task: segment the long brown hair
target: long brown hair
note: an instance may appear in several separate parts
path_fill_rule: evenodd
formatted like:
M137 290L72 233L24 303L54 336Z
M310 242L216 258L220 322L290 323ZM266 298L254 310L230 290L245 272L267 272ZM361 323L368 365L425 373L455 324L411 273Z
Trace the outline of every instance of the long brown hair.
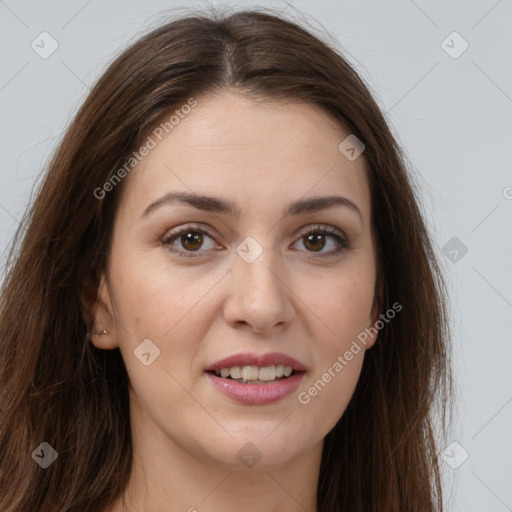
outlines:
M404 309L380 331L376 345L367 352L354 396L338 423L325 438L318 488L318 512L359 511L395 512L444 510L437 434L444 432L452 388L449 367L449 336L445 284L405 159L369 89L341 53L298 23L267 10L229 13L195 13L175 19L143 36L116 58L91 91L63 137L14 242L3 285L0 306L0 508L3 512L100 511L113 504L128 483L132 459L127 373L119 350L98 350L89 341L81 301L85 288L96 281L107 263L115 213L123 181L100 200L94 195L127 161L156 123L190 98L229 88L243 92L253 99L302 100L336 116L342 126L364 142L371 196L372 226L378 251L378 267L375 300L382 312L398 301ZM59 453L56 461L45 470L34 462L32 452L45 441Z

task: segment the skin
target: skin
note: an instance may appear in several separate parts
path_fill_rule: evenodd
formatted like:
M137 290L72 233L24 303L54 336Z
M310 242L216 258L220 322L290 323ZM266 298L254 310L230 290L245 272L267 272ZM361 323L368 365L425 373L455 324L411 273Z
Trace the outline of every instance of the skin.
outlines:
M102 349L120 348L130 379L129 389L135 465L124 497L111 510L143 511L316 511L316 495L323 440L345 411L360 374L365 350L361 350L306 406L298 401L298 393L308 389L379 315L372 309L376 273L375 248L370 226L370 197L364 155L351 162L337 148L348 133L328 113L307 104L271 100L259 105L236 91L198 98L198 104L149 154L127 178L116 216L109 265L98 286L97 298L87 310L95 329L108 329L108 334L91 336L95 346ZM305 365L308 370L298 391L270 405L241 405L218 392L203 371L210 364L238 352L275 352L290 355ZM184 203L165 204L142 216L147 206L173 190L205 194L233 201L241 211L238 217L198 210ZM310 214L283 217L283 207L298 199L336 194L350 199L361 210L362 220L349 208L336 206ZM330 235L309 246L303 232L316 229L318 224L330 226L349 239L350 248L332 255L339 242ZM191 224L210 231L212 236L203 235L203 246L176 237L166 245L162 241L170 230ZM235 250L247 236L252 236L264 250L256 260L248 264ZM144 339L149 339L160 349L160 356L146 367L133 353ZM255 466L247 468L236 455L250 441L262 454ZM171 248L193 251L197 258L179 257ZM367 340L366 350L372 347L376 337Z

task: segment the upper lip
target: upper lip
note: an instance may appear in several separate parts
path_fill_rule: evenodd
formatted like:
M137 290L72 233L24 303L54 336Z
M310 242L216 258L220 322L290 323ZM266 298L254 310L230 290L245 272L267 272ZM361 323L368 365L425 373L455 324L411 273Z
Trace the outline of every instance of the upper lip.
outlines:
M296 371L305 371L306 369L304 365L295 359L285 354L276 352L259 354L255 353L242 353L231 355L212 364L205 369L205 371L210 371L219 370L236 366L257 366L261 367L275 365L289 366Z

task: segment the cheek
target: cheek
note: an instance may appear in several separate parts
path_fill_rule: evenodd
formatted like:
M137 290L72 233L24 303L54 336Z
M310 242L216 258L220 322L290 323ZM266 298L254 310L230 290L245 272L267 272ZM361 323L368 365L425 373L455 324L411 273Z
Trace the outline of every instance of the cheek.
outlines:
M118 328L119 342L128 372L132 370L139 373L140 363L134 356L134 351L145 340L149 339L160 350L158 357L151 366L167 370L181 380L190 378L189 372L190 364L199 348L200 340L205 339L213 309L212 302L215 296L215 285L219 283L221 273L195 268L174 268L166 261L165 254L160 255L151 262L147 255L127 254L113 262L111 280L115 284L113 294L113 304Z
M344 269L337 274L330 275L325 279L318 281L316 287L310 287L314 284L309 282L309 288L317 290L313 295L310 291L306 302L311 309L319 318L326 328L326 332L330 333L329 340L324 336L318 338L325 340L322 348L319 347L319 351L332 357L333 353L344 351L359 334L372 323L371 313L373 304L375 280L371 267L354 266Z
M374 292L374 275L371 271L371 267L354 267L322 281L317 293L310 295L307 303L320 319L319 329L314 337L317 362L314 370L300 390L299 401L305 408L310 408L313 416L322 417L327 431L334 426L346 408L353 394L359 378L364 358L365 347L357 338L372 323L371 314Z
M325 435L331 430L347 408L355 390L363 364L365 350L364 346L358 341L357 337L368 325L368 315L371 305L372 294L362 294L357 298L339 291L332 296L332 301L325 304L322 310L326 313L322 319L329 327L329 331L322 329L323 335L317 334L316 339L316 354L317 364L299 391L298 402L304 407L308 417L321 418Z
M205 273L202 278L174 270L171 275L170 267L135 264L132 259L119 262L112 273L112 282L115 282L114 301L120 350L130 379L132 390L157 423L162 411L179 410L183 412L195 406L185 390L190 387L192 378L190 367L208 327L207 313L212 306L208 293L219 279ZM142 354L150 353L145 362Z
M347 407L351 399L360 376L364 355L364 350L353 356L349 362L341 354L339 361L336 356L331 362L314 373L301 388L298 397L298 401L304 408L310 418L321 418L325 426L325 434L332 429Z
M161 339L192 310L198 301L215 283L215 276L193 268L186 269L172 264L163 248L152 248L147 251L131 251L120 246L115 252L118 257L112 261L111 282L115 283L114 294L118 322L130 326L145 335L150 333Z

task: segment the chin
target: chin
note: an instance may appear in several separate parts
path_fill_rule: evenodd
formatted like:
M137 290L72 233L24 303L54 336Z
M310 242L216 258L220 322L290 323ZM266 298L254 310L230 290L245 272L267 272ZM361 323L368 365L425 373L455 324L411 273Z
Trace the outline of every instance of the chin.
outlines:
M228 467L233 470L248 469L256 467L266 467L284 465L288 464L301 455L307 448L306 444L307 440L303 432L298 429L293 430L287 429L280 430L279 423L281 419L273 422L270 429L268 422L258 428L254 426L254 422L250 425L239 425L236 434L231 430L232 438L227 435L221 440L215 438L204 444L204 452L208 453L209 458L216 463Z

